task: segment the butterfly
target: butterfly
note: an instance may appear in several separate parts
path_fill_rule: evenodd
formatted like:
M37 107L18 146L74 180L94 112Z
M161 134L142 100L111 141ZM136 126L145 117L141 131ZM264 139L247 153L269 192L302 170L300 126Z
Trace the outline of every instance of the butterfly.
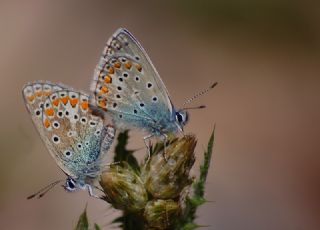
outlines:
M37 81L37 82L26 84L22 91L25 104L34 124L46 146L49 152L57 164L67 176L64 186L65 190L70 192L79 189L88 189L90 195L94 197L92 186L95 179L100 174L102 158L106 155L113 141L115 133L115 128L111 125L104 125L103 119L100 116L94 115L89 107L89 98L86 94L72 90L68 87L48 82L43 82ZM41 192L40 197L50 188L60 181L51 184L28 198L32 198Z
M96 68L91 86L92 95L90 100L92 104L98 107L111 116L116 127L120 129L129 129L136 128L146 131L149 135L144 137L144 141L154 136L163 136L166 140L166 134L169 133L183 132L183 128L188 121L188 115L187 110L192 108L175 109L171 101L168 92L158 73L147 54L134 36L127 29L119 28L108 41L103 51L102 55ZM210 88L197 94L188 100L185 104L214 87L218 83L214 83ZM197 108L204 108L204 106L196 107Z

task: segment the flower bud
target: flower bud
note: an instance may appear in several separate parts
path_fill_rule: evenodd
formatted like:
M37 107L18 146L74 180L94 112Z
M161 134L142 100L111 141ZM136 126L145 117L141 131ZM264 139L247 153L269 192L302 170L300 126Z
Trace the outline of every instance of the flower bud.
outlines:
M126 210L131 211L135 211L143 209L146 205L148 196L141 179L137 174L125 161L120 165L115 165L111 166L108 170L102 173L100 180L100 184L104 191L105 195L104 199L118 209Z
M148 164L144 167L143 172L143 178L147 189L155 198L166 199L173 199L177 197L184 187L190 183L189 172L192 167L195 160L194 154L194 150L196 145L196 138L192 135L187 135L177 140L170 144L166 149L165 157L163 156L163 152L158 153L152 156Z
M145 208L143 215L149 228L156 229L166 229L173 224L174 221L176 220L180 213L180 211L178 203L172 200L155 200L148 202Z

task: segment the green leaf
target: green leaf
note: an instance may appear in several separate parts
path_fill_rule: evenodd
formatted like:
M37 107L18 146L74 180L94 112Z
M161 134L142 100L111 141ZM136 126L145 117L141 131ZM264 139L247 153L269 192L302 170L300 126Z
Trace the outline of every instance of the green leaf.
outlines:
M185 225L182 227L182 230L192 230L197 228L201 226L198 225L193 223L189 223Z
M213 131L209 140L208 147L207 151L204 154L204 161L200 167L200 174L199 181L200 181L205 184L205 183L207 179L208 174L211 161L212 156L212 152L214 140L214 136L215 126L213 130ZM202 195L204 195L203 193Z
M207 200L202 197L194 197L190 199L189 198L190 203L195 206L199 206L205 203L206 201Z
M212 155L213 150L214 138L215 126L214 129L209 140L207 150L204 154L204 160L200 167L200 175L198 181L195 182L193 186L195 190L194 192L195 192L194 196L197 197L203 197L205 192L205 185L206 181L210 166Z
M118 162L125 161L128 163L131 168L137 172L140 172L140 169L139 164L137 160L133 155L133 152L135 152L131 150L127 150L126 148L128 141L129 137L128 134L128 130L121 132L118 136L117 140L118 142L116 148L115 146L115 151L114 162Z
M86 207L84 211L80 216L78 222L75 228L75 230L88 230L89 228L88 220L86 211Z
M95 223L94 225L94 229L97 230L102 230L99 225Z

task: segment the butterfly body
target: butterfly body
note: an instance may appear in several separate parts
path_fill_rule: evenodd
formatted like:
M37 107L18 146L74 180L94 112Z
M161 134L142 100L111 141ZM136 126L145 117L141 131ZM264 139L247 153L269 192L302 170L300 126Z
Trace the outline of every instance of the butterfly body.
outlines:
M159 75L148 56L139 43L130 32L125 29L119 28L113 35L107 43L95 72L91 88L93 95L91 99L92 104L97 106L107 113L113 120L116 127L122 129L135 128L146 131L151 136L165 135L166 133L182 131L183 127L187 121L187 114L183 111L176 110L172 104L167 90Z
M111 126L104 126L102 118L93 114L88 105L89 101L88 96L84 94L65 87L47 82L36 82L25 85L23 89L23 94L26 106L37 129L40 135L51 155L59 166L68 177L64 186L67 191L73 191L79 188L85 188L91 185L93 180L98 176L101 170L101 162L103 157L110 147L113 141L115 129Z

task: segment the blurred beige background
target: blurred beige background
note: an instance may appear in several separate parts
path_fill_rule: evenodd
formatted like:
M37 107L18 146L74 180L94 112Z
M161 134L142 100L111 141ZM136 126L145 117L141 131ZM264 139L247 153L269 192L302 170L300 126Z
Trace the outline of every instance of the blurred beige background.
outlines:
M226 0L132 1L63 1L35 0L23 1L1 0L0 5L0 91L1 95L0 182L0 221L2 229L72 229L87 203L91 222L96 222L108 229L117 228L109 222L119 214L102 202L88 197L86 192L68 194L58 187L39 200L26 200L27 196L56 179L64 177L47 152L33 126L22 101L21 88L26 82L40 79L61 82L83 90L88 90L92 74L106 40L119 27L126 27L139 39L148 52L164 81L176 106L181 105L186 98L215 81L220 83L213 91L198 100L195 104L206 104L208 109L200 111L192 111L191 120L186 130L195 133L199 140L197 151L199 161L215 122L217 128L213 160L207 186L207 199L214 202L205 204L199 212L198 224L209 225L206 229L229 230L255 229L264 230L317 230L320 225L320 153L319 149L320 83L320 7L309 1ZM130 142L133 148L143 147L142 135L137 132Z

